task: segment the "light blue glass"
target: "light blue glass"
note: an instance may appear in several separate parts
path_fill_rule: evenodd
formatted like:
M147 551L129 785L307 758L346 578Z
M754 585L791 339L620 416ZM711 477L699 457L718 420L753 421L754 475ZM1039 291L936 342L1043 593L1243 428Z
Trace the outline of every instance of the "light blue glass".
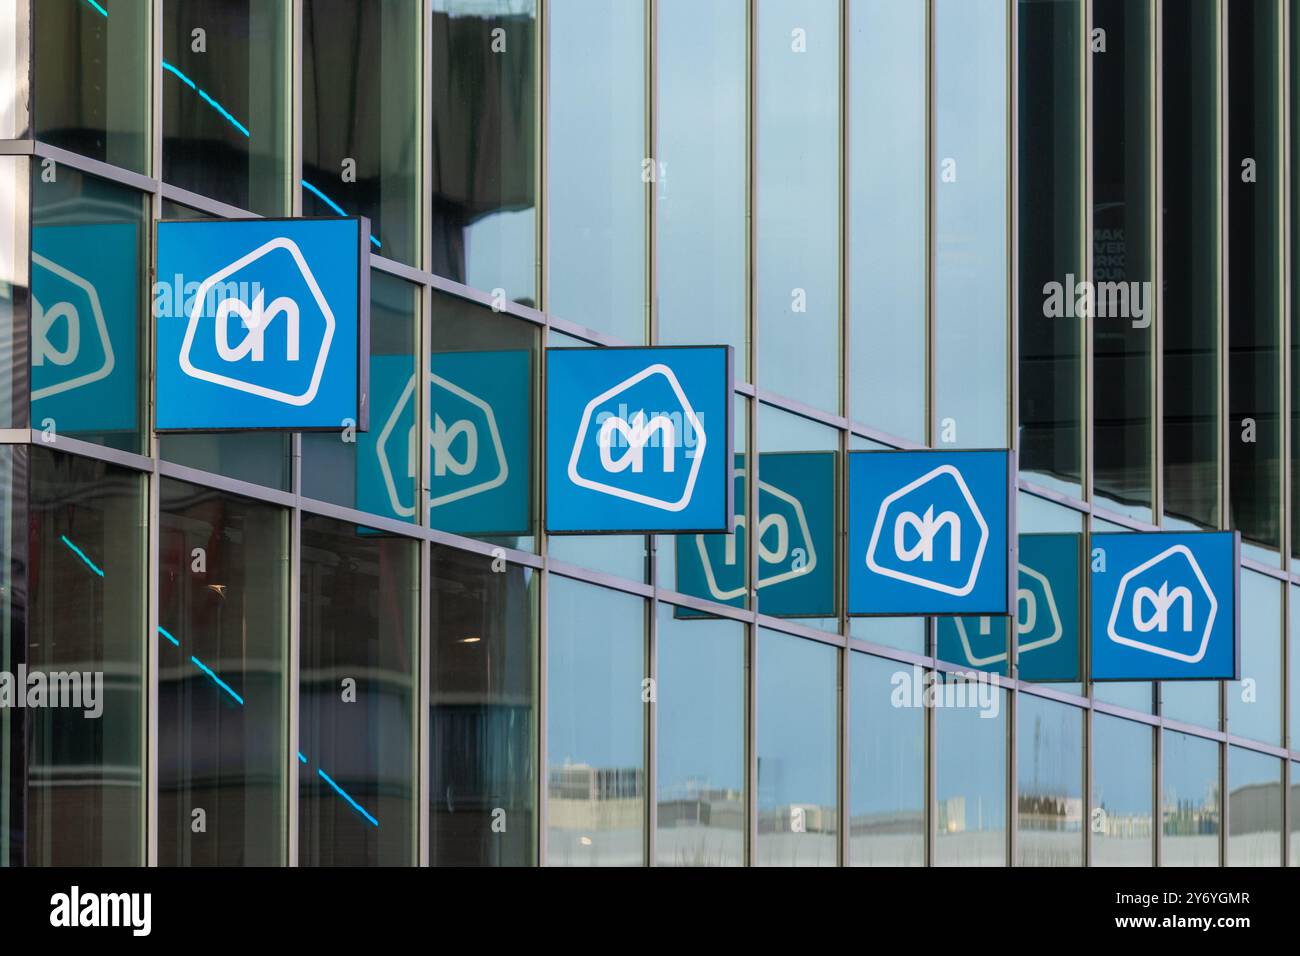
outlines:
M744 863L745 811L745 628L741 623L724 619L682 618L674 605L662 604L658 608L657 679L658 724L656 865L665 866L738 866Z
M758 836L753 863L760 866L836 866L838 857L837 742L837 652L835 647L769 630L759 630L757 656L756 742L758 769Z
M549 579L547 755L547 866L641 865L644 858L645 784L645 709L640 690L645 675L644 604L639 598L553 575Z
M763 0L757 5L756 200L757 311L759 346L759 380L764 388L830 411L839 411L839 158L839 4L831 0Z
M1282 777L1283 762L1277 758L1240 747L1230 747L1228 751L1228 813L1227 866L1280 866L1282 861L1283 782Z
M1163 779L1161 809L1163 834L1161 850L1163 866L1217 866L1219 862L1219 835L1222 817L1219 781L1219 746L1215 741L1167 730L1163 738Z
M1009 318L1007 253L1008 97L1007 4L1002 0L936 0L934 7L935 203L935 393L934 426L939 442L968 447L999 447L1007 444L1008 370L1007 366Z
M849 320L851 417L888 433L919 441L925 438L926 376L926 165L926 7L914 0L870 0L848 4L849 138Z
M1097 713L1093 717L1092 740L1092 797L1088 824L1092 834L1092 866L1151 866L1153 861L1153 779L1154 755L1152 729L1147 725Z
M895 691L904 683L919 680L920 669L899 662L859 653L850 654L850 769L849 866L920 866L925 864L925 711L923 706L895 706Z
M643 343L645 335L645 185L642 171L645 158L644 11L639 1L611 3L606 0L557 0L549 5L549 127L547 139L549 190L549 290L547 308L557 316L632 343Z
M1077 707L1022 693L1017 701L1017 771L1018 833L1016 866L1081 866L1083 862L1084 830L1083 767L1083 711Z
M934 862L938 865L980 866L1006 866L1007 742L1006 692L984 682L956 682L950 674L945 684L936 685L935 692L944 705L935 707L936 789Z
M735 348L736 378L748 381L746 310L746 68L747 54L745 0L660 0L657 10L658 44L657 167L655 171L655 200L659 344L730 344Z
M1282 743L1282 709L1283 691L1282 652L1282 584L1277 580L1244 568L1241 572L1241 680L1226 683L1228 730L1231 734L1275 745Z

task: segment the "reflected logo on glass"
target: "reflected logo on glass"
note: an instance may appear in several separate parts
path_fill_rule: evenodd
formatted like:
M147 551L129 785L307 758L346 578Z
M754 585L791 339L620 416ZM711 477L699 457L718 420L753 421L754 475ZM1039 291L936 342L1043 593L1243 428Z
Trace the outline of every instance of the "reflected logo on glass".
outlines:
M708 442L703 423L689 401L674 371L666 365L658 363L647 366L591 399L584 408L568 463L568 477L574 485L632 502L674 513L689 506Z
M309 406L316 397L328 360L336 326L334 315L296 242L281 235L265 243L206 278L196 292L178 358L182 371L193 378L291 406ZM237 290L251 287L258 291L252 302L244 301ZM268 299L266 288L278 289L279 293Z
M887 577L953 596L966 596L975 588L989 536L988 526L959 470L952 465L942 465L915 479L884 498L879 508L866 555L866 563L871 570Z
M1016 624L1017 648L1020 655L1056 644L1062 637L1064 629L1051 581L1046 575L1022 563L1018 567L1018 583L1016 595ZM990 616L980 616L978 622L976 633L971 634L969 620L959 617L955 619L954 624L968 662L975 666L982 667L1003 662L1007 656L1003 630L999 627L995 634Z
M1116 643L1152 654L1191 664L1201 661L1209 645L1218 609L1218 601L1192 551L1186 545L1178 544L1163 551L1124 574L1120 581L1107 626L1107 635Z
M31 358L33 369L33 386L31 398L35 401L97 382L111 375L115 366L115 357L101 301L93 284L43 255L33 252Z

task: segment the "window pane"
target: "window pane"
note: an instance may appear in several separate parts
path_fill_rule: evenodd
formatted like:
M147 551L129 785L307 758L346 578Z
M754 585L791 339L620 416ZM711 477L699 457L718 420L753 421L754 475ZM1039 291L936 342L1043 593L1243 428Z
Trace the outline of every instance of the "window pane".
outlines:
M54 180L49 182L43 165L33 166L32 286L34 303L31 342L31 419L32 427L129 451L140 451L140 397L142 373L141 294L148 233L143 195L66 167L53 167Z
M746 160L746 4L741 0L714 0L706 5L690 0L660 0L658 7L658 81L656 209L659 343L668 344L720 343L734 346L737 379L748 380L746 305L746 184L743 172Z
M935 707L937 816L934 858L936 865L987 866L1006 866L1006 806L1007 796L1005 691L985 681L967 680L955 674L939 674L934 690L937 702Z
M1241 573L1241 681L1227 682L1228 729L1232 734L1275 745L1282 744L1282 702L1283 686L1282 663L1282 585L1275 579L1244 569Z
M415 672L417 641L418 546L415 542L321 516L303 514L301 531L300 800L299 855L301 865L410 865L415 860Z
M1078 496L1081 486L1082 426L1082 339L1086 322L1069 301L1077 296L1075 281L1086 276L1082 201L1084 77L1084 3L1079 0L1020 0L1018 5L1019 219L1018 237L1020 469ZM1116 324L1121 320L1099 317L1097 327ZM940 185L940 194L961 184L960 173L957 182Z
M1227 866L1280 866L1282 861L1282 760L1238 747L1229 747L1229 776Z
M1163 314L1167 317L1163 330L1165 511L1169 514L1204 526L1217 526L1219 519L1219 255L1217 239L1219 224L1219 45L1217 0L1181 0L1167 6L1162 17L1163 109Z
M303 214L308 216L363 215L371 220L372 250L396 261L417 264L420 150L418 139L420 64L420 6L417 0L386 0L382 4L362 5L344 0L305 0L302 9L302 158Z
M1022 692L1017 703L1018 844L1016 866L1081 866L1083 862L1083 710Z
M30 303L29 282L30 198L29 194L31 162L25 157L0 157L0 427L27 427L28 383L26 374L16 374L18 364L26 365L23 344L24 334L19 331L27 328Z
M1093 866L1151 866L1153 859L1152 829L1153 777L1154 754L1151 727L1096 712L1093 719L1092 741L1093 787L1090 821Z
M922 669L864 654L850 654L851 722L849 731L850 775L849 864L856 866L919 866L925 864L925 713L922 701L900 696L902 686L921 687Z
M288 210L289 193L287 123L289 75L288 48L290 1L277 0L163 0L163 178L167 183L264 215L280 215Z
M409 453L415 434L416 407L414 385L418 364L416 355L418 287L377 270L371 270L370 323L370 431L308 434L302 436L302 495L405 521L415 521L415 457Z
M926 126L926 8L912 0L878 0L848 5L849 39L849 161L852 165L848 186L849 243L850 383L851 417L880 430L916 441L925 440L926 372L926 193L925 170Z
M24 446L2 446L0 450L0 602L0 671L15 675L19 663L26 659L25 592L21 578L27 555L25 541L28 531L24 505L28 448ZM22 771L23 723L13 715L23 713L10 706L0 707L0 868L22 863L24 859L24 795Z
M482 290L502 289L506 298L531 305L536 304L536 214L535 210L536 100L536 0L432 0L432 72L432 183L433 271Z
M1089 58L1092 78L1093 270L1097 282L1128 283L1129 315L1095 320L1093 339L1094 381L1105 386L1094 388L1093 489L1110 506L1150 520L1152 498L1154 278L1154 110L1152 62L1154 56L1153 5L1122 0L1093 0L1092 24L1106 31L1108 54Z
M645 157L644 14L641 2L610 3L605 0L555 0L548 7L550 132L547 139L549 191L549 287L547 307L551 313L635 345L645 341L645 189L641 174Z
M756 722L758 839L753 864L761 866L837 866L838 852L837 648L770 630L758 631Z
M280 508L163 478L159 551L159 756L159 862L163 865L277 866L285 862L285 770L288 758L284 680L288 627L288 514ZM202 811L203 830L194 830L197 812Z
M1004 0L934 0L935 185L935 429L941 442L970 447L1005 447L1007 439L1008 382L1007 155L1008 93L1007 6Z
M1217 866L1219 862L1220 802L1219 775L1219 746L1215 741L1165 730L1163 741L1163 789L1161 802L1163 837L1161 852L1163 866Z
M13 139L29 136L29 108L30 100L28 14L25 6L11 2L0 9L0 87L8 91L0 99L0 139Z
M430 524L436 528L488 540L527 551L535 548L535 510L533 506L535 383L539 334L538 327L454 296L435 292L432 299L432 333L429 392L431 424L426 422L426 440L431 445L429 469ZM470 455L469 437L475 438L475 454ZM493 436L500 439L499 451Z
M833 0L764 0L756 6L757 79L756 124L756 312L759 325L759 379L764 388L826 410L839 412L839 167L839 9Z
M490 558L439 546L432 547L430 572L431 660L430 854L433 865L530 865L534 862L535 784L536 577L532 570L509 564L499 573Z
M658 752L657 757L657 866L738 866L744 863L745 805L745 627L738 622L681 615L683 609L661 603L658 610L657 681Z
M149 3L120 0L52 2L31 1L35 40L35 133L39 140L99 160L139 172L148 172L151 152L149 125L152 78L149 73L151 36Z
M1289 866L1300 866L1300 762L1293 762L1288 766L1290 771L1288 817L1290 824L1290 843L1288 857Z
M645 708L640 695L646 671L644 632L645 606L639 598L552 575L549 586L547 769L548 773L547 866L638 866L644 862L645 794Z
M91 460L61 455L34 446L30 451L30 557L27 582L28 628L24 644L12 647L11 665L25 664L29 672L81 674L82 704L92 704L86 694L92 685L97 700L92 707L24 708L9 715L13 736L25 749L25 777L7 782L6 794L22 794L23 807L10 807L9 828L20 836L9 862L46 866L129 866L141 864L143 847L143 663L145 547L143 482L139 474Z

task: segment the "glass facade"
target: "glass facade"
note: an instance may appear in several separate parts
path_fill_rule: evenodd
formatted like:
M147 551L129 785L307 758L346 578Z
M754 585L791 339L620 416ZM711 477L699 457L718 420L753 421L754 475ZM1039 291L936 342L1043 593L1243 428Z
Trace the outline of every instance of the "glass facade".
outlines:
M18 0L0 13L0 676L57 671L85 705L15 707L0 681L0 865L912 866L1294 865L1300 863L1300 297L1291 289L1300 251L1300 3L1285 0L384 0ZM335 215L370 218L371 431L156 435L153 402L154 221L169 218ZM542 528L544 347L727 344L735 350L735 533L549 537ZM846 608L847 451L895 447L1014 449L1021 555L1052 540L1076 560L1047 583L1077 596L1049 652L1029 641L1021 618L849 618ZM1241 673L1238 681L1093 683L1083 581L1094 533L1223 528L1242 533ZM447 489L468 453L446 411L451 383L469 378L489 397L511 478L470 503ZM806 529L797 543L781 502L795 497ZM775 582L777 564L808 569L794 589Z

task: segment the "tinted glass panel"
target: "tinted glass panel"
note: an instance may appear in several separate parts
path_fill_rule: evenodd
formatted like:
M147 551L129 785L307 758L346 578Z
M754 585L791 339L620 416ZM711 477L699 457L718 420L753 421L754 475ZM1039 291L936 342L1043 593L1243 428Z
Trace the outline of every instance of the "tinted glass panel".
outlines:
M405 865L415 862L415 690L418 547L414 541L384 535L364 527L306 513L302 519L299 798L300 802L299 855L301 865Z
M1227 866L1280 866L1282 857L1282 761L1274 757L1231 746L1228 753L1229 771Z
M934 858L937 865L1006 866L1006 802L1007 796L1005 691L991 684L946 673L934 686L936 732L936 835Z
M1092 866L1151 866L1153 859L1153 774L1154 756L1152 730L1149 726L1096 713L1093 718L1092 741L1093 791L1089 821L1092 837Z
M1079 708L1021 693L1017 706L1017 775L1018 827L1017 866L1081 866L1083 861L1083 768L1083 711Z
M1219 745L1213 741L1167 730L1163 738L1163 781L1161 804L1163 827L1162 864L1166 866L1217 866L1219 862L1219 836L1221 821L1219 777Z
M26 427L29 403L26 348L22 337L15 332L27 326L30 304L29 290L30 214L29 206L30 162L26 157L0 157L0 425L7 427Z
M288 626L288 514L281 508L166 479L162 480L159 543L159 755L159 863L167 866L222 865L275 866L285 862L285 772L288 756L284 681Z

